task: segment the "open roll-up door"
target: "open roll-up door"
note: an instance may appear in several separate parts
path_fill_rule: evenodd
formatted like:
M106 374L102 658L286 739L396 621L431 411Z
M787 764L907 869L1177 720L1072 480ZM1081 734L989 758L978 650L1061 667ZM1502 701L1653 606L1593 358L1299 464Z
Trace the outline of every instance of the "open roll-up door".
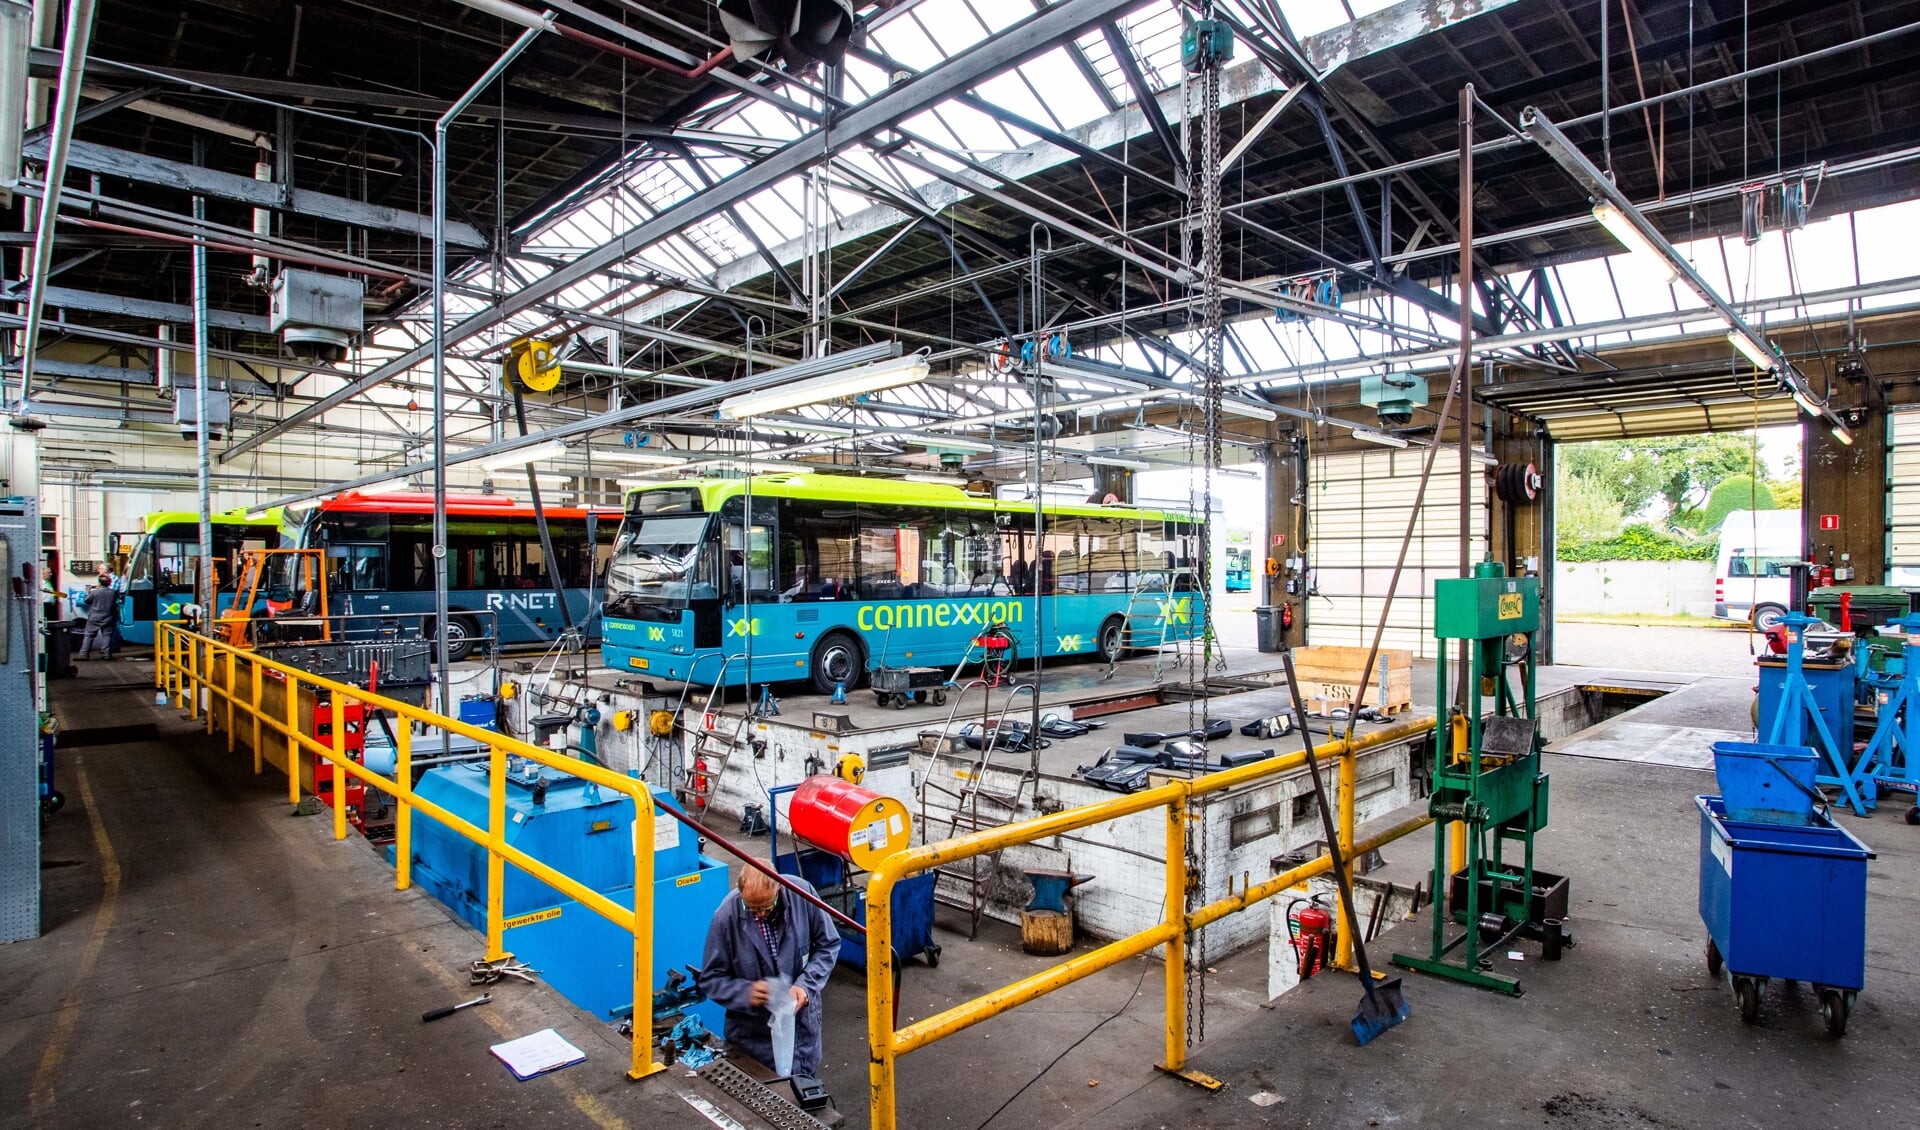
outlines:
M1310 557L1319 594L1309 599L1307 640L1312 644L1369 646L1385 600L1428 451L1411 448L1336 454L1315 460L1312 469L1317 480L1309 491ZM1423 659L1434 656L1432 593L1435 579L1459 576L1459 458L1457 450L1439 451L1380 646L1410 650ZM1472 475L1472 556L1477 562L1485 551L1485 474Z

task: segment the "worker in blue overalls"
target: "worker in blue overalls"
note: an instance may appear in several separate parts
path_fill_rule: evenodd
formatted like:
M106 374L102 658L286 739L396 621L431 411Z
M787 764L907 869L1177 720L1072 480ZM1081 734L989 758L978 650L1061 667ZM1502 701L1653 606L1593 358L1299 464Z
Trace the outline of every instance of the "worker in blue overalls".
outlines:
M796 1011L791 1074L817 1076L823 1055L822 1024L822 992L836 962L841 942L837 928L824 910L784 889L766 873L750 868L742 870L738 889L727 895L711 922L698 983L707 998L725 1009L724 1037L729 1044L776 1071L771 1024L771 994L783 983ZM812 891L803 879L789 881Z

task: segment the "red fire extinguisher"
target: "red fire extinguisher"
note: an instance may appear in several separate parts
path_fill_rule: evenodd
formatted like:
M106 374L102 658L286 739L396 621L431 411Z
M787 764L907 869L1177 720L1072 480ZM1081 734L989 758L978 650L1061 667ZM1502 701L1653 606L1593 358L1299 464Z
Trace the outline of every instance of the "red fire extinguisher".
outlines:
M1294 621L1294 614L1292 605L1288 604L1282 604L1280 608L1280 624L1283 629L1292 629Z
M707 804L707 794L709 786L709 779L707 775L707 763L704 757L695 758L691 780L691 789L693 793L695 809L704 809Z
M1300 979L1304 981L1327 966L1332 917L1328 911L1315 904L1296 899L1288 908L1290 941L1297 954L1297 969Z

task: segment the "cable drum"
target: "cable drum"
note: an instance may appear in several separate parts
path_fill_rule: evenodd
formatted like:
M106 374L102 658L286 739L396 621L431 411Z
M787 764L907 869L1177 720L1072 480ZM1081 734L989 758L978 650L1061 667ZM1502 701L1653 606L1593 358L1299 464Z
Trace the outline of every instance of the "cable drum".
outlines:
M1502 464L1496 469L1494 486L1497 497L1511 505L1529 505L1538 499L1544 481L1533 463L1522 464Z

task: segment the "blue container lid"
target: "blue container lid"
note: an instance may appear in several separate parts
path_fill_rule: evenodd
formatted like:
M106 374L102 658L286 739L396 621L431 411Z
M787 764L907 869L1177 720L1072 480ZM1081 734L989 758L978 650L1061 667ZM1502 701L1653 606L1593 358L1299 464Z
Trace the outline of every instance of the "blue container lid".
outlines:
M1760 743L1722 741L1713 744L1716 776L1729 818L1738 822L1761 823L1805 824L1813 821L1818 793L1814 786L1819 759L1808 747Z

